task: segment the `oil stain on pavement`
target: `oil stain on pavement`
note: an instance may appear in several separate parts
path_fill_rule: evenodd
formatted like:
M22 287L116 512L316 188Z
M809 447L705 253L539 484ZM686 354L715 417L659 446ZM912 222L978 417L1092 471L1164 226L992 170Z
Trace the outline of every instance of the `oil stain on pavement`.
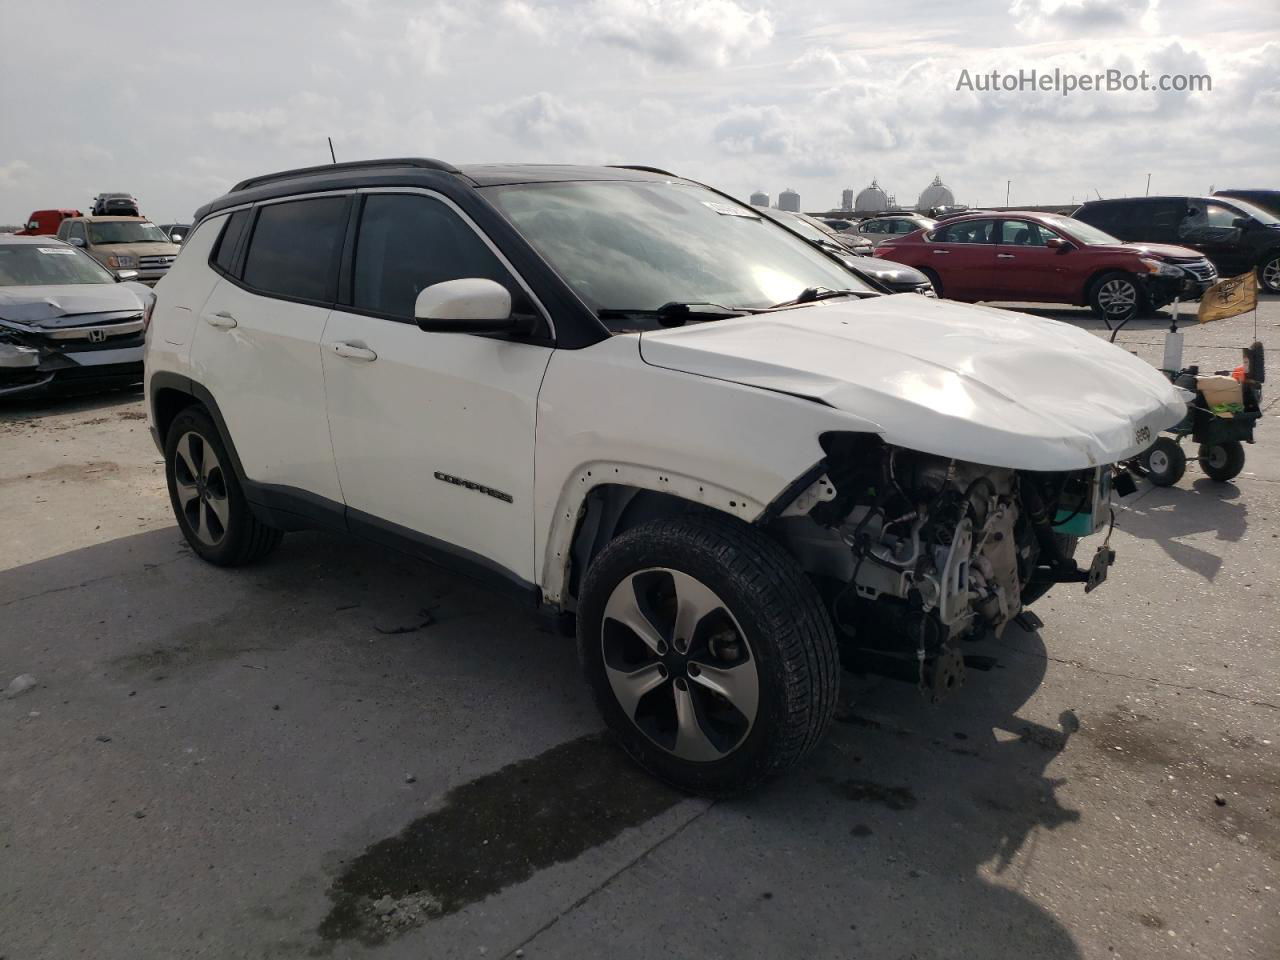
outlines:
M566 862L675 806L684 796L649 777L604 738L594 735L579 738L450 790L440 808L412 822L397 835L374 843L355 859L345 864L327 892L332 906L316 931L324 941L356 940L374 946L435 917L447 915L526 879L550 865Z

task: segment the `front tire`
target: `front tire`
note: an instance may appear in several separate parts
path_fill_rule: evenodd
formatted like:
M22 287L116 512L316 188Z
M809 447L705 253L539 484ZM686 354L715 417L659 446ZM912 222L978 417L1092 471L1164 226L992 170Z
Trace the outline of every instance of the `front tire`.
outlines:
M1280 252L1268 255L1259 266L1258 277L1263 288L1272 293L1280 293Z
M936 296L940 299L945 297L943 286L940 277L935 271L929 268L921 268L921 272L928 278L934 290Z
M1199 463L1204 473L1212 480L1218 482L1227 482L1235 478L1243 469L1245 462L1245 453L1243 445L1240 441L1228 441L1218 444L1201 444L1199 448Z
M1150 308L1146 296L1133 275L1117 271L1100 276L1094 283L1089 297L1090 305L1096 315L1111 324L1118 324L1146 314Z
M202 408L194 406L181 411L170 425L165 446L165 472L172 506L179 526L189 545L203 559L218 566L238 566L260 559L278 546L283 533L263 523L255 516L245 498L223 440L213 421Z
M1168 487L1177 483L1185 473L1186 465L1186 456L1180 445L1170 437L1160 436L1155 442L1142 456L1142 465L1152 483L1162 487Z
M644 523L612 540L593 561L584 578L578 615L579 651L586 677L606 723L632 758L657 777L691 792L718 797L741 792L798 763L818 743L834 712L839 682L838 650L833 628L816 590L788 553L757 530L730 518L698 516Z

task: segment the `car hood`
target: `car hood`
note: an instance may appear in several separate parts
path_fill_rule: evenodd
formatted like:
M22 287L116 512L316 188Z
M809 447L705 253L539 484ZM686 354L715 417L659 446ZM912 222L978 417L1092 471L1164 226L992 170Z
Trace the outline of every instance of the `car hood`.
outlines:
M35 327L54 327L75 322L74 318L84 315L120 312L138 313L143 309L144 297L151 294L146 288L132 283L103 283L99 284L76 284L0 287L0 319Z
M1141 256L1149 256L1169 260L1204 260L1204 254L1193 249L1176 245L1152 243L1131 242L1122 244L1090 246L1091 251L1136 253Z
M849 266L856 270L864 272L876 279L886 283L920 285L928 282L927 276L915 268L889 260L870 257L847 257L845 259Z
M1150 445L1157 433L1185 416L1185 400L1161 373L1128 352L1068 324L1012 312L899 294L857 301L834 300L774 313L711 322L640 335L641 357L651 365L812 399L874 423L886 442L924 452L995 466L1044 471L1078 469L1130 458Z

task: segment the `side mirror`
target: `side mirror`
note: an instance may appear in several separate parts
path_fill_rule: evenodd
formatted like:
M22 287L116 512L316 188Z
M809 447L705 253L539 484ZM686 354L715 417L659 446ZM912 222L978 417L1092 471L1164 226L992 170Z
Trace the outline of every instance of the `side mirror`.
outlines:
M465 278L441 282L425 288L418 294L415 304L415 319L420 329L430 332L461 333L528 333L533 329L534 317L513 314L511 294L499 283L487 278Z
M1074 248L1072 244L1060 237L1052 237L1046 240L1046 247L1054 250L1060 253L1064 253L1068 252Z
M1233 220L1233 227L1240 229L1246 229L1250 227L1251 223L1250 218L1244 217L1238 217Z
M85 247L85 240L79 237L71 237L66 241L71 245L79 247Z
M115 271L115 274L117 282L122 282L136 280L139 275L137 270L131 269L123 269Z

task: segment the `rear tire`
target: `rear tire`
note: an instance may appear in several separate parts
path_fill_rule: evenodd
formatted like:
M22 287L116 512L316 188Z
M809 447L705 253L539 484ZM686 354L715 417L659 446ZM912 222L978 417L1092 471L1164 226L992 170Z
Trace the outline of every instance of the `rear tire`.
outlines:
M1155 442L1142 456L1142 465L1152 483L1158 486L1167 487L1174 485L1183 477L1186 467L1186 456L1180 445L1170 437L1160 436Z
M179 527L190 546L203 559L218 566L238 566L260 559L277 547L282 538L282 532L259 521L245 498L226 447L216 426L202 407L192 406L180 412L170 426L165 443L165 471L171 502Z
M1204 473L1212 480L1219 482L1227 482L1235 478L1243 469L1245 462L1245 452L1241 441L1227 441L1220 444L1201 444L1199 448L1199 463Z
M680 788L715 798L739 793L798 763L820 740L834 712L839 683L839 658L833 627L815 588L789 554L759 531L731 518L701 516L645 522L608 543L585 572L578 615L578 643L584 672L603 717L629 755L652 774Z
M1096 315L1112 324L1122 323L1139 316L1145 316L1150 308L1145 294L1132 274L1116 271L1100 276L1093 284L1089 298L1090 305Z
M940 299L945 297L943 286L939 276L935 271L929 268L921 268L921 271L929 280L934 289L936 296Z

